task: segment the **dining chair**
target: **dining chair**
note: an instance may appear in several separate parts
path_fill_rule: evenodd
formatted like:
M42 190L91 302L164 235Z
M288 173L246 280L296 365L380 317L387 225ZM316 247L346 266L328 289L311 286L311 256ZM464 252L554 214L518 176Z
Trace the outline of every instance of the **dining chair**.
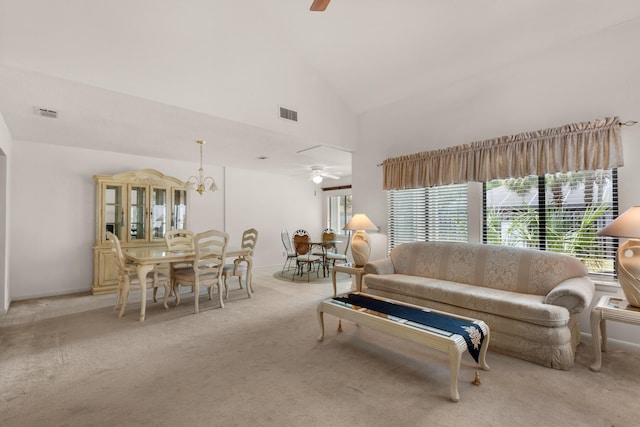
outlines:
M129 293L131 287L136 287L140 289L141 294L141 298L146 298L146 290L153 287L153 301L157 303L157 290L160 284L164 287L165 291L163 303L165 309L168 309L167 300L170 291L169 278L164 274L154 269L152 277L146 276L145 285L141 286L135 265L126 262L118 237L111 232L107 232L107 238L110 244L118 275L117 299L114 307L114 311L121 305L118 317L123 317Z
M164 238L168 251L175 251L182 250L189 251L194 251L194 234L191 230L175 229L166 232ZM173 292L175 273L177 270L184 269L192 269L192 263L169 263L170 267L171 292Z
M194 243L195 255L192 268L188 269L181 269L176 271L173 289L176 299L176 307L180 302L179 286L184 286L191 287L194 292L194 309L196 314L199 313L199 291L201 286L208 289L209 300L212 300L212 295L213 287L217 286L218 300L221 308L224 307L222 296L221 281L222 271L224 264L225 254L228 242L228 234L217 230L211 230L200 233L194 235Z
M295 280L296 273L300 272L301 277L303 273L306 265L307 271L307 279L310 280L310 272L314 265L318 264L316 271L317 276L319 277L318 273L321 257L312 254L311 251L312 245L310 237L306 230L298 230L294 233L293 240L293 246L296 253L296 270L292 277L292 281Z
M227 278L230 276L237 276L239 281L240 289L242 289L242 276L244 272L247 293L250 298L253 291L252 284L252 273L253 255L258 236L258 231L254 228L244 230L242 237L241 248L243 250L243 254L234 259L233 263L225 264L222 273L224 279L225 293L225 298L228 298L228 291Z
M316 249L313 251L313 255L321 257L321 264L323 268L323 277L327 275L329 269L328 260L327 256L330 249L335 248L335 234L332 230L327 228L328 229L323 230L322 236L322 240L321 245L316 245Z
M348 243L345 249L345 253L339 253L337 249L336 240L336 235L334 229L325 229L323 232L323 246L325 250L325 263L328 272L329 263L331 266L335 266L336 262L347 263L347 258L346 251L347 253Z
M282 272L284 273L285 269L289 270L291 266L292 261L296 260L297 254L292 246L291 239L287 230L283 228L281 230L281 239L286 253L286 257L287 257L283 266Z

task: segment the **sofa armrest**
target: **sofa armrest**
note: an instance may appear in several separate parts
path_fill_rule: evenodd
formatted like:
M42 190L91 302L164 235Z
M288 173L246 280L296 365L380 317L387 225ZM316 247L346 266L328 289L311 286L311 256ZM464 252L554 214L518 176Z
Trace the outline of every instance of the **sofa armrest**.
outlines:
M364 274L381 274L379 275L388 274L394 274L395 272L394 266L390 258L385 258L369 262L365 265L364 270Z
M553 289L548 293L544 300L545 303L555 305L566 307L571 314L579 313L585 310L590 305L595 293L595 287L592 281L587 277L577 277L562 281Z

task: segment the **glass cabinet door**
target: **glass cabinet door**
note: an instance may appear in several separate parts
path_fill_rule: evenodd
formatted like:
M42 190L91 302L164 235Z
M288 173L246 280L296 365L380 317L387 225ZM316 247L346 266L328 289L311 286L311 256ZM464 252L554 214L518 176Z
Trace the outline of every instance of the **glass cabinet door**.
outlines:
M107 240L106 236L106 232L110 232L114 234L119 238L122 238L121 232L124 225L124 219L122 201L122 186L118 185L106 185L104 188L104 235L105 242Z
M151 205L151 215L152 239L161 240L163 239L166 231L168 205L167 204L167 190L164 188L152 188Z
M130 186L130 206L129 241L146 240L146 215L146 187L140 186Z
M187 220L186 216L187 208L187 190L180 190L176 189L174 192L174 197L172 225L173 229L187 229Z

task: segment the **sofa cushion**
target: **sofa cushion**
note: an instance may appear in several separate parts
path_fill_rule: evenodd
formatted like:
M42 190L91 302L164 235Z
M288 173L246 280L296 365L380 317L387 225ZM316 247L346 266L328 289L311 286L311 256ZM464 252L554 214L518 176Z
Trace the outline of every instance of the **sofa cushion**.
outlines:
M557 284L569 278L587 276L587 269L577 258L555 253L522 248L482 244L445 242L413 242L398 246L392 250L390 256L396 273L407 275L433 278L524 294L531 294L541 296L547 295Z
M544 297L539 295L524 294L511 291L477 286L438 279L402 274L380 275L371 274L364 276L366 288L440 302L464 308L493 314L547 327L561 327L567 325L570 315L566 308L544 303Z

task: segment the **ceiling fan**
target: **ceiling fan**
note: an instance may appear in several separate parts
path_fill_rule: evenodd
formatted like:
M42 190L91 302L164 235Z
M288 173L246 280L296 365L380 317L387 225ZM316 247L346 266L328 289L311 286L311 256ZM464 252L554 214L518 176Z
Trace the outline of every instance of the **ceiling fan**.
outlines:
M314 0L310 8L311 11L324 11L327 7L330 1L331 0Z
M323 181L324 178L336 179L340 179L340 177L338 176L327 173L322 166L313 166L312 165L311 170L310 178L314 183L319 184Z

